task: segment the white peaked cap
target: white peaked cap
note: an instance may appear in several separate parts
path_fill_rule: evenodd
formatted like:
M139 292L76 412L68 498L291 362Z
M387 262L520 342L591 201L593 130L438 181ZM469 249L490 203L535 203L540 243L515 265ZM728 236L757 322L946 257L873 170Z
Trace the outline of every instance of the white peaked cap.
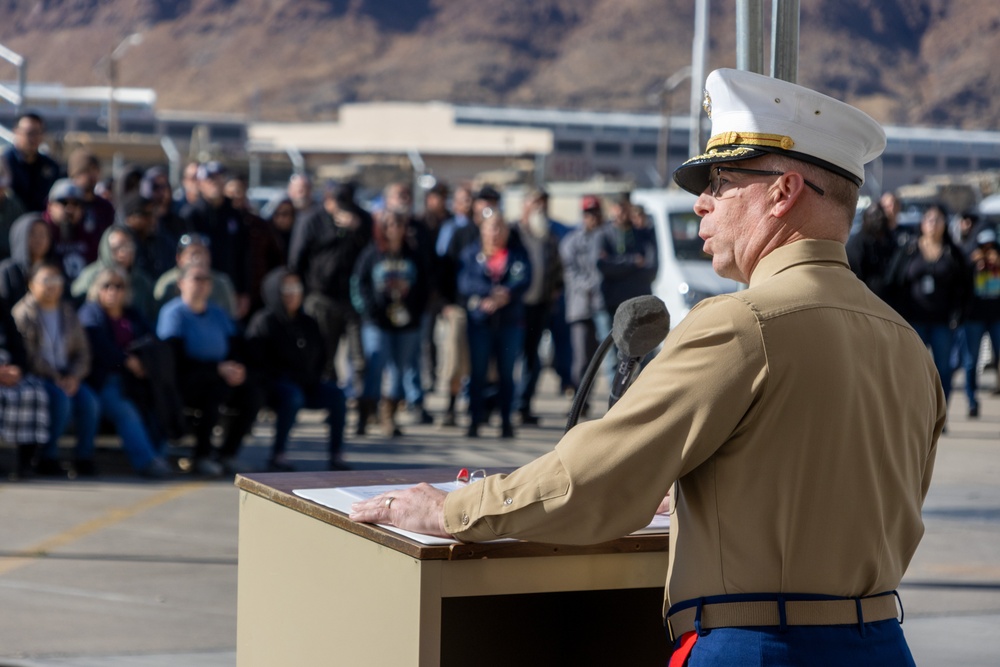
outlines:
M712 135L703 154L690 158L673 173L674 180L682 188L695 194L703 193L708 183L712 164L757 158L768 153L780 154L814 164L849 179L859 186L864 182L864 166L882 154L886 144L885 131L875 120L855 107L797 84L742 70L718 69L707 77L703 106L712 122Z

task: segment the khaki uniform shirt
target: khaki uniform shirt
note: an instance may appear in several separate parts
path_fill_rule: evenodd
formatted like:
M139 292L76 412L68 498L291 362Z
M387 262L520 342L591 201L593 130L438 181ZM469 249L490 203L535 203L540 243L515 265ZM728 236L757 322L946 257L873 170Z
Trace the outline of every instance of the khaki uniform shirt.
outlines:
M449 494L444 505L446 529L465 542L510 537L567 544L594 543L619 537L646 525L668 489L673 486L667 604L702 596L759 592L786 592L862 596L895 589L924 533L920 509L927 492L946 407L940 382L927 349L906 322L875 296L850 272L843 243L807 240L776 249L759 262L747 290L702 301L668 336L662 349L621 400L603 418L576 426L551 452L509 475L496 475Z

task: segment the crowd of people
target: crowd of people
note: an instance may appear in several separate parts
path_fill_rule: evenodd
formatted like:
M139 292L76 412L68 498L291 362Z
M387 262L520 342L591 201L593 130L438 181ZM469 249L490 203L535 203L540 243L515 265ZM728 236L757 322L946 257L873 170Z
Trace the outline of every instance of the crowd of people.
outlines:
M354 183L324 183L318 197L307 174L292 174L284 196L257 210L247 196L247 181L217 161L189 162L175 191L165 168L129 169L115 183L103 178L101 160L84 146L70 151L64 167L43 153L44 120L28 112L16 121L13 144L0 159L0 309L5 314L0 340L0 437L16 446L15 476L97 476L94 439L102 427L114 430L135 472L155 480L175 474L167 445L191 434L194 444L183 469L208 478L240 471L240 447L263 407L274 410L275 430L268 469L287 472L289 435L300 408L324 409L329 427L329 468L347 469L342 454L348 411L354 410L353 435L362 438L375 423L385 436L399 436L407 422L432 423L478 438L497 413L500 438L516 438L515 429L540 423L532 406L543 363L538 348L548 330L561 392L572 395L599 340L608 334L615 307L630 296L650 293L657 266L656 238L644 215L624 196L610 203L585 196L581 224L573 228L550 218L546 191L532 190L518 215L505 215L502 192L487 184L436 185L426 192L421 213L416 214L411 184L391 182L371 205L362 206ZM447 409L438 417L429 412L424 396L438 389L447 397ZM73 433L72 461L62 461L59 440Z
M1000 339L1000 257L996 228L972 211L963 211L954 216L941 204L932 204L924 211L918 227L899 225L900 200L893 192L887 192L863 211L861 229L848 240L847 251L852 270L877 295L899 312L917 332L930 350L947 398L951 395L954 374L961 367L964 371L964 383L970 419L979 417L978 379L983 339L988 334L993 357L986 365L996 368Z
M64 167L40 152L45 122L30 112L17 121L14 144L0 159L0 280L0 437L17 447L14 475L97 475L94 440L101 427L113 429L137 474L158 479L174 474L167 444L191 433L195 444L184 468L208 477L237 472L241 445L264 406L276 415L269 470L291 471L286 446L300 408L326 410L331 469L347 468L342 455L348 410L354 410L353 436L364 437L375 425L386 437L401 436L406 423L434 424L478 438L496 413L501 438L516 438L516 429L540 423L532 405L542 367L539 347L548 331L561 393L572 395L622 301L650 292L658 265L656 237L643 212L624 196L610 202L583 196L579 224L568 226L551 218L545 189L532 190L514 217L502 209L503 193L489 184L434 185L417 215L409 183L391 182L371 205L362 206L354 183L325 183L317 197L307 174L292 174L285 195L257 211L247 196L247 181L216 161L189 163L175 192L164 167L132 171L116 185L103 180L101 161L83 146L70 152ZM982 338L989 334L994 352L1000 344L1000 259L996 229L966 211L954 218L938 204L927 209L918 229L898 225L899 200L891 192L864 211L862 226L846 245L856 275L909 321L929 347L948 396L954 371L963 366L970 418L979 415L977 376ZM58 443L73 423L73 461L61 461ZM431 415L424 397L437 390L447 399L442 415Z

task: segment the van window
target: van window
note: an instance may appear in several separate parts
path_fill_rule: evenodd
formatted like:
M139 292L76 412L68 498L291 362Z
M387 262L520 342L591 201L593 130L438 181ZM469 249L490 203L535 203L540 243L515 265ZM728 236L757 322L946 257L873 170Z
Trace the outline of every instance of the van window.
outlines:
M710 256L703 251L704 242L698 235L700 223L700 217L692 212L679 212L669 214L670 226L676 257L682 260L710 260Z

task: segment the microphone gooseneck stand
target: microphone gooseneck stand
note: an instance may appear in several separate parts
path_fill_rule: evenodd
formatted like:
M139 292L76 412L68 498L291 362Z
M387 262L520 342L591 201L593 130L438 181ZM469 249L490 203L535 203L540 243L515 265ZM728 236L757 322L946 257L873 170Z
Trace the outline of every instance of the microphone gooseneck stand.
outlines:
M605 357L613 342L613 336L609 333L599 346L589 363L574 396L564 432L567 432L577 424L588 398L596 377Z

